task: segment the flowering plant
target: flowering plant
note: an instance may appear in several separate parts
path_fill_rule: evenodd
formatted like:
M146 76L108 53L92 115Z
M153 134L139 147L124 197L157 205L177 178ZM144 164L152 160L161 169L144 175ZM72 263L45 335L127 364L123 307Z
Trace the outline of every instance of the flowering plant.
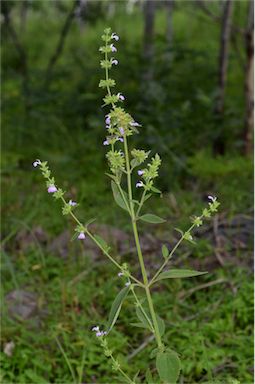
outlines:
M205 273L188 269L165 269L177 248L185 240L193 242L191 233L194 227L198 227L202 225L204 219L209 218L217 211L219 203L215 197L208 195L209 203L199 216L193 217L191 227L181 233L181 237L171 251L164 245L161 250L163 259L161 266L149 281L139 238L138 227L139 221L159 224L165 222L165 220L151 213L140 214L145 202L155 193L161 193L154 185L161 162L158 153L145 164L151 153L140 149L129 150L128 142L131 135L136 134L141 126L120 105L126 98L120 93L113 93L112 89L116 86L115 80L109 77L109 72L113 65L118 65L118 60L112 56L117 50L113 41L118 41L119 37L108 28L106 28L102 37L104 44L99 50L104 56L100 66L105 70L105 79L100 81L99 86L107 91L104 100L104 106L110 107L110 111L105 115L106 137L103 144L109 147L106 157L109 163L110 173L107 174L111 180L112 193L116 203L130 216L142 278L142 282L132 274L127 263L119 264L110 253L110 249L104 240L98 235L93 235L89 229L90 220L82 224L73 211L78 206L73 200L65 201L64 191L56 186L55 180L46 162L42 162L38 159L33 163L34 167L39 167L45 179L48 192L56 199L60 199L63 204L62 215L71 215L77 225L75 229L75 237L85 241L87 236L94 241L104 254L119 270L118 276L124 280L123 287L116 297L111 308L107 324L102 331L97 324L92 329L99 340L105 355L111 360L113 369L128 383L136 383L137 377L131 378L123 371L118 360L113 355L108 343L111 331L116 323L124 300L130 295L135 306L138 322L131 325L147 329L155 336L156 346L151 352L151 356L156 358L156 367L158 378L152 376L151 370L147 370L145 378L147 384L156 382L171 383L176 383L180 374L181 366L179 355L167 346L167 341L164 337L165 329L165 323L157 314L153 303L151 291L152 286L159 283L165 279L184 278L201 275ZM135 178L135 188L141 190L140 198L136 200L133 195L133 184ZM139 300L138 290L143 290L145 297L145 301Z

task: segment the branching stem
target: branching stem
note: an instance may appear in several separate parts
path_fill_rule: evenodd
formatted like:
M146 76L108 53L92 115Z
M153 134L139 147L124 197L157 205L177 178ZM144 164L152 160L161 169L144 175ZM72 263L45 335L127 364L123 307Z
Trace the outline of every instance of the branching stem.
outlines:
M136 216L134 210L134 208L132 192L131 173L129 156L128 145L126 136L124 136L124 149L126 166L127 176L128 192L131 215L132 224L133 232L135 240L136 248L143 279L144 286L151 316L153 323L155 334L156 340L159 348L163 347L160 334L152 299L150 291L148 284L148 279L143 258L142 252L140 244L136 221Z

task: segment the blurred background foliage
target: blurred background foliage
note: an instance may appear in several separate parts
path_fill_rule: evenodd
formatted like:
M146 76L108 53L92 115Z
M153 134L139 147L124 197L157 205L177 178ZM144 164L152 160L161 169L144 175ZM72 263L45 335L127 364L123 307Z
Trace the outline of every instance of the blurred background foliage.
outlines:
M100 37L104 28L110 26L120 37L116 57L120 64L112 70L112 77L116 79L118 90L126 96L125 107L142 126L140 135L135 138L133 145L160 153L163 163L158 184L163 192L163 198L152 200L150 208L168 218L171 225L187 225L190 215L199 212L209 194L217 195L222 205L221 218L232 223L241 216L250 235L252 207L253 55L253 1L245 0L203 1L89 0L10 0L1 2L2 48L2 211L4 219L2 223L3 256L2 271L4 279L3 303L7 293L24 288L42 294L42 303L47 302L48 314L40 323L44 331L34 334L34 324L30 328L6 315L4 319L2 338L3 345L13 339L17 347L12 357L2 353L4 383L70 382L70 373L56 343L52 343L52 335L60 334L74 366L79 374L83 344L86 351L82 382L109 382L112 372L105 359L98 354L98 347L85 329L91 326L90 306L94 308L97 321L104 319L116 292L115 282L111 280L113 270L109 267L95 267L88 283L79 282L74 295L67 283L88 264L86 250L80 249L81 259L76 260L77 250L71 243L67 260L56 257L47 245L68 226L59 213L59 208L45 193L40 175L31 166L34 159L48 160L59 185L63 185L71 197L79 201L80 218L97 217L99 222L129 231L128 222L114 205L109 184L104 174L107 170L102 144L105 135L102 91L97 86L103 74L100 68ZM251 383L251 291L250 264L251 236L245 237L235 254L231 253L234 234L225 230L228 241L222 254L229 254L227 262L212 268L213 277L227 279L231 288L208 324L208 318L185 321L188 312L196 312L221 300L221 287L211 288L210 304L207 291L197 294L179 307L173 298L166 304L160 295L161 291L154 293L163 316L176 326L169 331L175 348L184 354L183 383L214 381ZM142 342L142 333L130 336L128 326L122 331L126 334L121 338L118 330L114 333L113 344L118 353L131 348L126 336L136 345ZM214 244L208 239L199 239L197 249L192 249L192 255L203 262L208 257L214 260ZM148 357L143 351L131 366L123 359L124 368L132 372L148 365ZM144 227L143 232L153 232L162 240L168 237L169 227L150 229ZM169 286L173 297L179 289L190 289L192 283L186 281L183 287ZM30 234L32 240L28 247L21 245L20 238L26 241ZM39 239L38 228L48 234L46 240ZM130 323L122 316L123 326Z

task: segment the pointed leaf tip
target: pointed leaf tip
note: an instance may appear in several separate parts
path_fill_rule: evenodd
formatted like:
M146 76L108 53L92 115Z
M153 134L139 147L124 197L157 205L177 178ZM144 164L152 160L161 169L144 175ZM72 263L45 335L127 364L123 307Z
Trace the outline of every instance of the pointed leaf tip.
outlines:
M165 271L159 274L159 275L156 280L157 281L165 279L174 278L185 278L199 276L207 273L209 272L204 272L186 269L170 269L172 270Z
M141 216L140 215L139 219L143 220L143 221L155 224L157 224L165 222L167 220L160 218L160 217L153 214L145 214Z

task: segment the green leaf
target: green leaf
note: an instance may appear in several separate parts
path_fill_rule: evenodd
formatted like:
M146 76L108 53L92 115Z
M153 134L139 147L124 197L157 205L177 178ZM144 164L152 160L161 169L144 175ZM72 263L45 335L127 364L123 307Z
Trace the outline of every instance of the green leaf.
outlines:
M132 159L130 163L131 167L133 168L139 165L141 163L136 159Z
M139 369L134 376L132 380L134 381L132 382L136 382L137 377L138 378L140 371Z
M160 190L153 186L151 186L151 190L156 193L162 194L162 192Z
M148 200L152 195L153 194L149 194L144 197L144 202Z
M143 220L143 221L156 224L165 222L166 220L163 219L153 214L147 214L140 216L139 219Z
M105 173L106 175L116 182L117 179L116 176L108 173Z
M159 351L159 349L158 348L154 348L150 353L149 357L152 359L156 356Z
M111 185L114 198L115 201L117 205L121 207L123 209L127 211L128 211L126 204L122 197L117 185L114 181L111 181ZM124 195L126 195L126 194L123 190ZM127 199L127 196L126 197Z
M176 352L175 352L168 349L166 351L158 353L156 359L156 367L161 380L169 384L174 384L176 383L180 373L181 365L180 360Z
M91 224L96 221L96 218L95 218L88 220L85 224L86 229L90 224Z
M173 228L178 232L183 236L183 231L177 228Z
M165 332L165 324L163 319L156 314L156 317L158 325L160 336L163 336Z
M155 384L155 380L154 380L150 370L149 367L146 371L145 378L147 384Z
M169 251L166 245L162 245L162 254L165 260L166 260L169 255Z
M103 238L98 235L94 235L94 237L103 249L107 252L110 248Z
M146 328L147 329L147 327L145 327L143 323L131 323L129 324L135 327L142 328Z
M112 305L109 316L107 327L108 332L110 332L118 318L121 308L123 302L127 295L129 291L130 287L124 287L118 294L112 304Z
M138 319L142 322L140 323L135 323L135 326L142 327L142 324L144 328L147 329L151 330L151 327L149 322L148 319L150 320L152 325L153 325L153 323L150 315L147 310L142 311L140 307L136 307L136 312ZM165 324L162 318L160 318L156 313L156 317L160 334L162 337L165 331ZM144 313L145 312L147 316L147 319Z
M148 320L144 314L140 307L136 307L136 313L138 318L141 322L142 323L144 328L151 330L151 328L150 324ZM148 317L150 320L150 318L147 313L148 312L144 311Z
M172 270L165 271L159 274L159 275L155 281L172 278L185 278L197 276L202 275L207 273L209 272L202 272L193 270L185 269L170 269Z

